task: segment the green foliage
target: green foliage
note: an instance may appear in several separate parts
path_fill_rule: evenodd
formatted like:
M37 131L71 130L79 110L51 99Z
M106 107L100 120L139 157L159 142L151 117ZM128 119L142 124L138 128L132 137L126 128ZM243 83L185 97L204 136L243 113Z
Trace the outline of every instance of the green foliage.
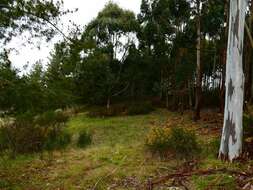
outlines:
M8 189L6 188L10 187L10 185L8 181L0 179L0 188L3 189Z
M149 133L148 134L146 138L146 143L145 143L149 150L150 150L154 153L158 152L161 155L166 155L167 151L168 153L169 142L170 144L169 140L171 136L171 129L167 128L153 127Z
M17 153L23 154L26 153L30 153L37 152L41 150L42 144L44 137L43 132L44 134L44 130L41 127L33 125L33 124L30 120L26 121L22 118L12 123L7 123L1 130L2 135L1 136L1 141L6 140L5 142L5 146L7 145L8 149L10 150L12 155L11 156L15 157Z
M226 174L218 174L218 175L200 176L193 176L192 178L195 185L195 188L193 189L199 190L203 190L208 189L211 187L212 190L235 190L236 188L236 181L234 177L230 175ZM218 184L220 185L217 185Z
M0 128L0 148L3 150L10 150L14 158L18 154L30 153L43 151L44 149L47 150L64 149L70 143L71 139L71 135L64 131L64 124L67 122L68 118L63 112L54 112L50 111L44 113L41 115L35 116L29 112L17 116L15 121L8 122Z
M54 1L39 0L35 1L31 0L2 0L0 6L0 21L1 25L0 30L0 40L4 40L4 42L9 42L13 36L21 35L23 32L27 31L37 37L47 37L47 40L51 39L56 32L51 28L47 27L48 22L57 22L58 20L57 18L63 14L64 14L70 11L61 11L62 3L61 1L52 2ZM25 17L26 21L24 23L23 20Z
M74 47L69 56L82 55L80 59L74 59L78 69L74 71L76 74L74 78L78 86L78 93L82 101L87 103L99 105L100 104L105 104L113 98L122 94L129 88L129 81L125 81L127 75L124 63L130 45L136 43L131 36L137 31L139 26L136 20L133 12L121 8L116 4L109 2L93 21L90 22L87 26L80 42L81 45Z
M117 46L122 44L118 44L117 45L118 41L115 42L111 37L115 35L116 36L120 37L120 35L123 35L129 32L132 32L137 30L138 28L138 24L135 18L135 16L133 12L120 8L117 4L110 2L104 7L104 8L100 13L99 11L97 18L92 21L87 27L87 31L89 31L89 34L93 36L97 36L99 42L112 43L113 47L115 45Z
M243 117L243 124L244 136L245 138L249 137L253 137L253 117L250 115L248 115L244 114Z
M82 98L85 102L93 104L100 104L105 103L110 91L110 86L115 79L111 68L110 67L110 61L108 55L101 52L95 52L94 54L85 59L85 61L81 66L80 70L78 72L78 76L76 79L78 84L80 84L80 88L79 93Z
M208 153L213 154L216 156L218 154L220 146L220 143L221 139L220 138L216 138L214 139L209 143L207 148L208 148L210 152Z
M44 112L44 113L40 115L35 118L35 123L40 125L41 126L55 126L55 125L63 123L63 124L66 123L69 117L61 110L57 111L57 110L55 111L50 111Z
M6 132L4 128L0 127L0 157L2 153L7 150L9 146L8 142L8 138L6 134Z
M185 158L189 159L197 155L200 151L200 147L197 141L196 135L193 133L189 131L187 131L181 128L174 128L170 129L166 128L153 128L149 134L148 135L146 141L146 147L153 152L158 152L161 156L165 156L170 153L173 154L179 158Z
M92 143L92 137L91 133L86 130L82 130L79 134L78 140L77 142L77 146L80 148L84 148Z
M51 130L47 133L47 137L45 138L45 142L43 142L43 149L49 151L58 150L62 150L66 148L71 142L71 135L63 130Z
M204 139L204 140L199 142L201 149L201 156L203 156L205 158L210 158L217 159L219 153L220 145L221 138L220 137L217 137L213 138L209 139L211 140L207 139L209 140Z
M177 156L184 157L191 157L196 155L200 150L200 148L197 142L197 138L195 134L193 132L187 131L181 128L173 128L172 131L170 141L170 148Z
M73 46L72 54L70 55L69 45L65 42L61 42L63 43L56 44L54 50L51 54L50 63L45 73L45 83L47 84L46 95L48 100L47 103L49 108L54 109L63 108L67 106L71 106L77 102L79 98L76 92L77 88L78 88L75 84L74 78L70 76L73 72L78 61L80 61L80 55L79 58L76 54L75 48ZM53 99L55 101L49 101Z
M67 36L68 40L56 44L54 49L51 53L51 58L46 70L44 71L41 63L37 62L29 74L22 76L16 70L11 67L11 63L8 57L8 51L4 50L0 58L0 105L4 112L23 113L28 111L40 113L50 110L69 107L78 104L104 105L113 102L119 98L123 100L159 97L164 103L164 100L173 101L174 106L177 106L177 97L169 98L173 96L183 97L187 100L190 93L194 97L196 57L195 45L196 39L196 2L184 0L159 0L155 1L142 0L140 13L137 17L133 12L123 9L113 2L109 2L85 28L82 34L79 30ZM216 0L211 3L207 0L203 0L201 11L202 35L201 59L203 63L202 71L203 75L203 96L212 101L203 101L203 106L218 105L220 102L218 98L221 84L216 84L223 66L222 60L219 55L223 53L225 35L224 2ZM22 0L16 1L4 0L0 7L1 13L0 20L3 25L0 30L0 39L10 40L12 36L27 30L38 36L52 37L55 31L47 27L47 22L56 23L59 17L67 12L62 11L62 2ZM142 106L134 106L129 109L134 114L138 114L146 110L138 110ZM115 115L109 112L101 115ZM23 18L27 19L25 23L21 22ZM188 93L181 96L183 90ZM214 84L209 84L211 79Z

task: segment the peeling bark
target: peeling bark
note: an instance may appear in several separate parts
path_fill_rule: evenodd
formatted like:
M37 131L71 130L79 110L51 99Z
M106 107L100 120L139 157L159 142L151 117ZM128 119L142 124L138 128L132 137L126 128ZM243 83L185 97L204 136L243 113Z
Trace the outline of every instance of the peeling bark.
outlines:
M240 156L242 151L242 140L243 130L242 125L243 109L244 87L244 81L243 66L242 62L244 30L246 8L247 4L247 0L230 0L230 7L229 30L229 34L227 52L226 77L226 89L224 119L224 123L223 127L221 143L220 148L219 157L228 159L232 161Z

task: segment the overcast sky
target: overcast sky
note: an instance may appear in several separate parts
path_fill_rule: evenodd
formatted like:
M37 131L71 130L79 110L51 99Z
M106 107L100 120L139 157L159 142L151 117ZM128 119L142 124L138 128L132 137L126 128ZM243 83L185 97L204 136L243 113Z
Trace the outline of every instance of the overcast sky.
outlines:
M49 53L52 49L54 43L63 38L59 35L53 40L48 43L42 42L40 50L34 46L27 45L24 47L25 40L20 37L13 40L8 46L9 48L14 47L20 51L16 52L12 52L10 56L13 66L23 71L23 65L29 64L29 69L32 64L41 59L45 65L48 61ZM72 9L79 8L78 12L69 15L65 18L61 19L64 25L63 31L66 31L68 26L68 19L79 25L85 25L97 16L98 12L102 9L109 0L63 0L65 9ZM140 8L141 0L113 0L113 2L118 3L121 7L126 9L131 10L137 14L139 13Z

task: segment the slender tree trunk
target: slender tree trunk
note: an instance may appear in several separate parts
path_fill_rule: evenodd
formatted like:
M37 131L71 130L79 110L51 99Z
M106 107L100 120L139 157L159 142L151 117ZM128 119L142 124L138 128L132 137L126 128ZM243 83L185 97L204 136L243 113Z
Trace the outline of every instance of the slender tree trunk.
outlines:
M221 80L220 97L220 113L224 112L225 100L224 102L225 92L225 86L226 68L226 60L227 58L226 53L227 45L225 45L225 46L222 50L222 76ZM226 24L226 27L224 29L224 44L227 44L228 32L229 14L229 1L227 0L225 0L225 8L224 12Z
M196 86L195 103L195 111L194 120L199 120L200 118L201 101L202 91L202 79L201 62L200 56L201 44L201 31L200 14L200 1L198 0L197 3L197 8L198 12L197 19L197 37L198 35L197 42L197 68L196 72L197 76L196 81Z
M225 105L224 122L222 135L219 156L222 159L228 159L232 161L240 156L242 152L242 137L243 133L242 122L243 112L244 80L243 67L242 63L244 30L246 8L247 0L231 0L230 3L229 35L228 42L227 54L226 77L226 86Z
M192 100L192 90L191 85L191 81L189 78L188 83L188 90L189 98L188 96L189 100L189 107L191 110L193 106L191 105L193 105Z
M111 98L112 97L108 96L107 101L107 108L109 111L111 103Z
M169 98L168 89L166 89L166 107L168 110L169 106Z
M225 47L222 51L222 69L221 80L220 95L220 113L224 112L225 100L224 102L225 92L225 85L226 69L226 50Z
M163 72L163 68L161 65L160 78L160 101L164 100L163 99L163 93L164 95L163 91L164 93L164 87L163 89L164 85L164 78L163 74L164 76Z
M250 90L249 88L250 93L249 91L250 95L249 102L253 103L252 102L253 88L252 81L253 83L253 77L252 79L253 75L253 69L252 62L251 60L250 73L251 78L250 81ZM252 21L253 17L253 0L251 0L250 14L249 27L251 34L252 36L252 27L253 19ZM253 49L251 46L251 59L253 54L252 49Z

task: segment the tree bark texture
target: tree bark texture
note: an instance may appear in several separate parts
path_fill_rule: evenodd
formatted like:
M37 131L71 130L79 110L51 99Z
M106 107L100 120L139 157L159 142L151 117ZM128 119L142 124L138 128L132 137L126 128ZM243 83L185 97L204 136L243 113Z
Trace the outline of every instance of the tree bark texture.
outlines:
M247 4L247 0L230 0L229 32L228 41L227 53L226 74L226 91L225 100L224 121L219 157L222 159L228 159L232 161L240 156L242 152L242 143L243 129L242 125L243 111L244 87L244 79L242 59L243 53L244 29L246 8Z

